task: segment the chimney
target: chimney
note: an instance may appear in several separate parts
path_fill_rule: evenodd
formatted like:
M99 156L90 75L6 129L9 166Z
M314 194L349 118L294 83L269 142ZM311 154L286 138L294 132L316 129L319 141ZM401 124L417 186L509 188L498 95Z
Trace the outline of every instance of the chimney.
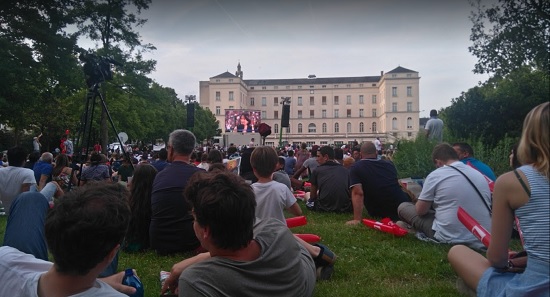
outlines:
M384 75L384 71L381 71L380 74L382 77Z

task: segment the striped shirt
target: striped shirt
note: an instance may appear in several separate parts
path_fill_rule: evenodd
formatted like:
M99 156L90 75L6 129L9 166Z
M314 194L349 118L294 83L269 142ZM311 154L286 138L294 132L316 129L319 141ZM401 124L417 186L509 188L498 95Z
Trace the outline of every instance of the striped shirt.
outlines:
M524 173L530 186L531 193L529 202L517 209L515 213L519 220L524 240L524 249L528 252L529 256L549 263L550 261L550 191L549 180L534 168L530 165L524 165L517 169Z

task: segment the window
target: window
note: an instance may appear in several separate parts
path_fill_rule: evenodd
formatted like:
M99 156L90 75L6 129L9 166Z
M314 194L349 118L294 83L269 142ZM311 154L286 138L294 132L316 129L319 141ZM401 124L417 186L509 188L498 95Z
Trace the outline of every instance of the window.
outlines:
M373 122L372 125L372 132L374 132L372 133L377 132L377 126L376 122Z
M274 97L274 106L278 106L279 101L278 103L278 97Z
M364 95L359 95L359 104L364 104Z
M302 86L298 86L298 89L302 89Z
M412 73L411 75L410 73L406 75L408 78L412 77ZM410 136L410 135L409 134L409 136Z
M265 119L266 117L267 119L266 111L261 111L261 117Z
M408 137L412 137L412 132L407 132Z
M278 119L278 111L276 111L278 110L274 111L274 119Z
M412 102L407 102L407 112L412 112Z
M220 79L216 79L215 82L219 83L220 81Z
M302 123L299 123L298 126L298 133L303 133L303 128Z
M392 87L392 95L393 97L397 97L397 87Z
M299 119L302 118L302 110L298 110L298 117Z
M220 106L216 106L216 115L221 115L221 107Z
M234 106L229 106L230 111L231 110L234 109Z
M266 106L267 105L266 100L267 100L266 97L262 97L262 106Z
M328 124L324 123L322 125L322 133L327 133L327 125Z
M326 114L327 114L325 109L323 110L322 111L322 118L326 118Z
M412 125L413 125L412 123L412 119L413 118L409 117L407 119L407 127L408 129L412 129L413 128Z
M397 76L397 74L392 74L392 78L396 78Z
M410 97L412 96L412 88L411 86L407 86L407 96Z
M311 133L316 133L316 125L312 123L308 125L308 132Z
M284 132L289 133L290 133L290 127L286 127L286 131Z
M274 132L275 134L279 133L279 125L278 124L274 124Z
M254 106L255 100L254 102L254 97L251 97L250 100L250 105L253 106Z
M298 97L298 104L297 102L298 106L302 106L303 105L302 101L302 97Z
M339 111L340 110L336 109L334 111L334 118L338 118L339 116Z
M397 118L395 117L393 118L392 119L392 130L397 130Z
M286 89L290 89L290 86L286 86Z
M326 85L322 85L322 88L326 88Z
M326 96L322 96L322 105L326 105L327 103Z
M216 94L216 99L214 100L218 101L221 101L221 95L219 91L217 91Z
M352 132L351 129L352 131L352 126L350 122L348 122L346 126L346 129L347 133L351 133Z
M351 95L347 95L346 98L346 103L347 105L351 105L352 104L351 100L352 102L351 97Z
M376 104L377 102L377 95L372 95L372 104Z
M362 122L360 122L359 127L359 132L362 133L364 132L364 123Z
M234 101L234 93L235 92L231 91L229 93L229 101Z
M359 109L359 117L364 117L364 109Z
M310 106L312 106L316 103L314 103L315 101L313 96L311 96L310 99L310 104L309 102Z
M266 87L264 86L262 86L262 90L266 90Z
M274 86L274 89L278 89L278 86Z
M314 114L314 110L310 110L310 118L314 118L315 117Z
M393 103L392 104L392 112L397 112L397 103L395 102Z
M339 105L339 97L338 96L334 96L334 103L332 104L336 105Z
M229 82L233 82L233 79L229 79Z
M335 123L334 126L334 133L339 133L339 123Z
M351 114L351 109L347 109L347 113L346 114L349 119L352 115Z
M251 90L254 90L254 87L250 87Z
M334 88L338 88L338 85L334 85Z
M377 110L376 109L372 109L372 117L377 117Z

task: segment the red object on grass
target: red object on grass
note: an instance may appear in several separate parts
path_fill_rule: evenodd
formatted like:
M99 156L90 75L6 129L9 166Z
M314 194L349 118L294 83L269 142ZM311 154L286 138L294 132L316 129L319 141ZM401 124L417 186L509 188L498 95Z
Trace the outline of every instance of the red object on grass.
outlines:
M305 191L297 190L295 191L294 192L294 196L297 198L304 198L305 196Z
M409 233L408 232L407 230L403 229L394 223L394 222L387 218L383 218L381 222L376 221L367 219L363 219L362 221L365 226L384 232L392 234L399 237L404 236Z
M302 186L307 187L311 187L311 183L309 182L304 182L304 185Z
M299 216L297 217L288 218L286 219L287 227L290 228L296 227L298 226L302 226L307 224L307 221L305 216Z
M321 240L320 236L313 234L293 234L296 236L309 243L316 243L320 241Z
M458 207L457 215L460 222L477 238L487 247L489 246L491 235L483 226L479 224L479 222L469 215L462 207Z

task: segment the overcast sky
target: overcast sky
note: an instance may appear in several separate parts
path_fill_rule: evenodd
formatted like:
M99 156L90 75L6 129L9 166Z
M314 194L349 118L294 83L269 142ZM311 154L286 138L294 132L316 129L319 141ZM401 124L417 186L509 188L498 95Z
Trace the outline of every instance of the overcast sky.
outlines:
M487 79L488 75L474 75L472 71L476 59L468 51L471 22L468 18L472 9L467 0L436 1L432 0L308 0L204 0L168 1L154 0L149 9L140 15L149 21L138 30L144 43L152 43L158 49L146 56L157 61L156 72L151 75L161 85L175 89L181 99L188 95L199 95L199 82L227 71L234 73L240 60L245 79L305 78L311 74L321 77L376 76L400 66L419 72L420 78L420 116L428 116L429 110L449 106L451 100L478 83Z

